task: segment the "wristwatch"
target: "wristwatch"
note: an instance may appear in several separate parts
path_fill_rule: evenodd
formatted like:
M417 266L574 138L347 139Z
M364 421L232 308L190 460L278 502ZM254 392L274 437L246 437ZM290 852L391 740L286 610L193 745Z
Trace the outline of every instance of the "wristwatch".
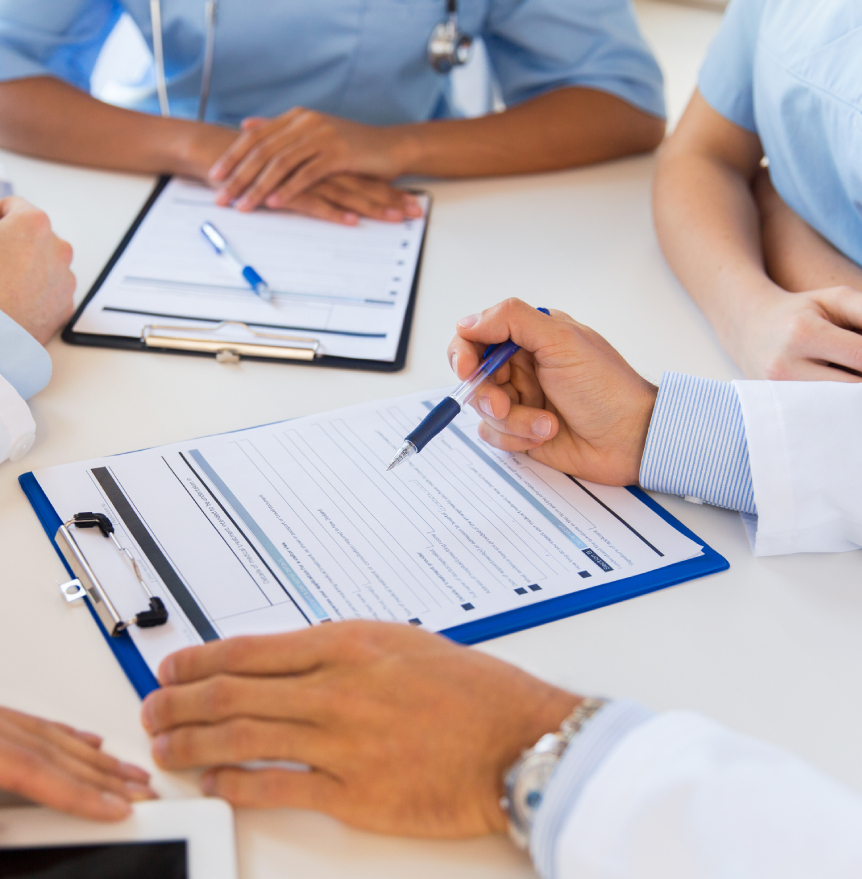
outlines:
M509 836L518 848L524 850L528 848L531 830L546 787L566 747L589 719L606 704L607 700L599 698L584 698L563 722L557 732L545 734L532 748L525 750L504 777L505 795L501 798L500 805L507 815Z

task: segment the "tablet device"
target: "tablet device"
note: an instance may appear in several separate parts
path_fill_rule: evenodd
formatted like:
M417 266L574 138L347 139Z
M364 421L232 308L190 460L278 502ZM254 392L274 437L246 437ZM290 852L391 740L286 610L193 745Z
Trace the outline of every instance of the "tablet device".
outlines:
M167 879L237 879L233 815L228 803L215 799L188 799L184 800L152 801L136 804L131 817L119 823L99 823L66 815L40 807L0 808L0 878L5 879Z

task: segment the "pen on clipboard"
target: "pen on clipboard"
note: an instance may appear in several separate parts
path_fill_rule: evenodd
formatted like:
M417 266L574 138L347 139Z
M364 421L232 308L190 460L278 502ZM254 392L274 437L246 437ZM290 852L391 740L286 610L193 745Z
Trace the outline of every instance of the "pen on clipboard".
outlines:
M202 224L201 231L219 255L225 257L237 267L244 279L249 285L254 293L266 301L272 301L272 294L268 285L255 269L248 265L244 261L221 233L215 228L213 224L207 221Z
M481 385L513 356L521 347L510 340L488 348L481 363L471 376L467 379L429 413L416 429L407 436L402 445L387 467L387 472L398 466L408 458L422 450L429 441L443 431L473 397ZM550 314L547 308L538 308L543 314Z

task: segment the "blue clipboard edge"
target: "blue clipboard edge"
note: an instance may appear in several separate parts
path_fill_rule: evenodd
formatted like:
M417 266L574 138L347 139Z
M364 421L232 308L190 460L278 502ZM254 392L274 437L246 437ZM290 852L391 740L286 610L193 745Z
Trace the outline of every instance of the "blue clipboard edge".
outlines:
M594 587L444 630L439 633L459 643L473 644L626 600L697 578L729 569L728 561L705 543L638 487L628 487L629 491L663 519L686 536L703 546L703 555L652 572ZM85 599L88 609L121 666L141 699L160 686L127 632L117 638L110 637L89 602ZM32 472L19 476L19 482L64 566L72 574L53 537L62 522Z
M158 688L159 684L127 632L115 638L109 636L97 614L90 603L89 598L84 598L85 603L118 662L121 666L141 699L154 690ZM70 577L74 576L55 541L54 536L62 522L32 472L19 476L19 482Z
M658 570L576 592L444 630L440 633L459 643L474 644L623 601L701 577L729 569L730 563L638 487L630 486L626 489L663 519L687 537L703 546L703 555Z

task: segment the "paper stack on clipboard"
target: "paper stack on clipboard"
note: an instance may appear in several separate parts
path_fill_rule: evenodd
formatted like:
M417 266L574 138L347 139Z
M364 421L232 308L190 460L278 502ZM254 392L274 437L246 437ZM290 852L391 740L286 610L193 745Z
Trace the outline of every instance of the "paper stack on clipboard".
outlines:
M429 195L417 193L424 217L393 224L364 219L352 228L284 212L260 210L248 214L214 204L215 193L204 185L179 179L163 178L63 334L69 343L216 355L223 359L251 357L306 361L329 365L393 371L404 366L430 202ZM256 297L228 263L218 258L200 230L205 221L213 223L267 281L273 293L272 302Z
M54 537L91 600L104 590L125 622L146 607L148 590L165 602L169 619L150 629L133 625L108 640L140 694L156 686L153 674L164 657L182 647L231 636L285 631L357 617L410 623L469 644L632 597L726 568L728 563L638 489L599 486L576 480L522 455L496 451L478 440L478 416L469 407L422 453L389 474L383 471L405 433L445 392L428 392L149 450L47 469L20 479L49 536ZM67 526L85 563L70 557L61 526L83 511L104 516L114 527L116 543L94 528Z

